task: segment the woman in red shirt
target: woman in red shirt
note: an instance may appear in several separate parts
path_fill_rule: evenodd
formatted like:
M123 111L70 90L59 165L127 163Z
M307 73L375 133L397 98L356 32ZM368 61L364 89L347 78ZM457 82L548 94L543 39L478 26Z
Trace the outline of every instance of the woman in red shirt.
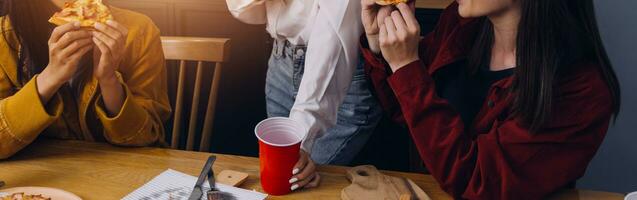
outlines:
M602 142L612 117L618 113L620 105L619 85L601 41L595 18L592 0L458 0L446 9L434 31L421 40L419 25L414 16L413 7L403 3L396 6L378 6L371 0L362 0L366 36L362 38L361 44L366 61L366 70L385 109L397 122L406 124L425 164L444 190L457 199L540 199L571 184L584 174L586 167Z

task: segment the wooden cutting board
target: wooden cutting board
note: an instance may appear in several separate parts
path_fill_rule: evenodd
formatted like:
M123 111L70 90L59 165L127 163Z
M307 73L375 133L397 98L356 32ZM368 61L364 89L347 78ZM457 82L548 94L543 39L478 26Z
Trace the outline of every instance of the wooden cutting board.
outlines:
M431 200L428 195L411 180L403 178L388 176L381 173L373 166L369 165L353 167L347 171L347 177L352 183L341 191L341 198L344 200L423 200Z

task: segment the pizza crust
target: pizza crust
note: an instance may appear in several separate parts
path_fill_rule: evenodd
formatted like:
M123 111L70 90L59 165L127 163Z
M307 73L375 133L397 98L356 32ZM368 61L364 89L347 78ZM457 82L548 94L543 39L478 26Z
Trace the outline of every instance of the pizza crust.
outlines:
M74 0L76 1L66 2L64 7L62 11L55 13L49 20L50 23L60 26L72 22L80 22L80 26L86 28L92 28L96 22L105 23L109 20L112 20L113 18L109 8L101 2L103 0Z
M383 5L383 6L390 5L396 5L400 3L407 3L408 0L376 0L376 4Z
M60 18L54 17L53 17L49 19L49 22L53 24L58 25L58 26L63 25L70 22L71 21L64 20Z

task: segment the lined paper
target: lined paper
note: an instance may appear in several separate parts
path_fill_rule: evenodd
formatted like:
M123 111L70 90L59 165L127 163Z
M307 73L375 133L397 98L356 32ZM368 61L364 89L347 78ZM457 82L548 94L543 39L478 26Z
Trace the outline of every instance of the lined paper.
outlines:
M186 174L170 169L168 169L160 174L144 185L130 194L121 199L124 200L187 200L190 195L197 180L197 177ZM220 191L231 193L239 200L264 200L268 195L259 192L247 190L217 183L217 186ZM208 200L205 194L210 188L207 180L204 184L204 194L201 200Z

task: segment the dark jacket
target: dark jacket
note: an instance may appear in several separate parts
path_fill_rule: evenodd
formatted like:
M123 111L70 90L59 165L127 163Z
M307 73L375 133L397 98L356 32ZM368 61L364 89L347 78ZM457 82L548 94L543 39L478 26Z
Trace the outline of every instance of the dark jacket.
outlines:
M581 177L603 140L612 115L612 100L610 92L599 70L599 65L591 62L581 62L572 66L569 72L558 77L551 120L542 127L539 132L531 133L521 118L512 114L514 94L509 90L515 75L495 83L491 86L484 104L473 124L464 124L458 112L444 99L437 96L433 78L439 70L465 58L479 27L478 19L461 19L455 2L445 10L436 29L420 42L420 60L407 65L392 74L386 62L367 48L364 37L361 44L366 63L366 71L372 81L381 104L394 120L407 126L425 164L444 190L456 198L477 199L541 199Z

